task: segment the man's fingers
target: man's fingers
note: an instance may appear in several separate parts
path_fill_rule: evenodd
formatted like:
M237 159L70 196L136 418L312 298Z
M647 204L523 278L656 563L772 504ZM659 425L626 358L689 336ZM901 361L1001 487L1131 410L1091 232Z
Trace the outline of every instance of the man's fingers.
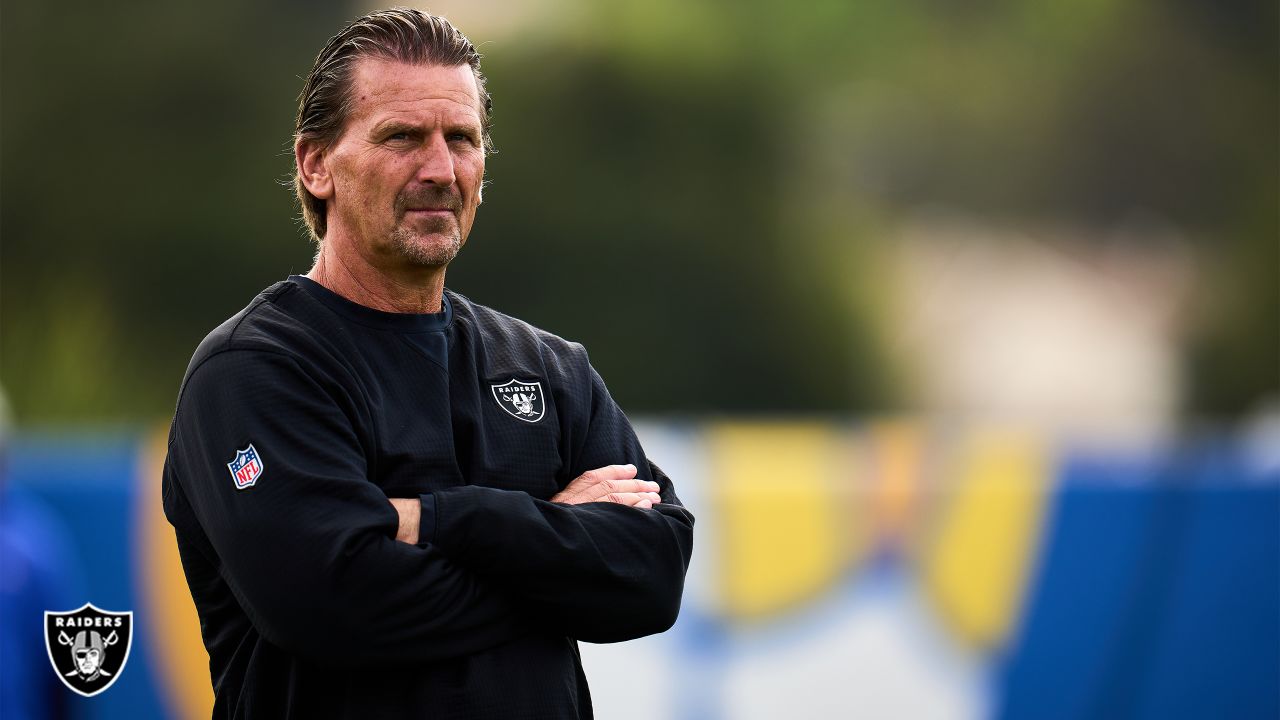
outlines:
M644 493L639 493L640 499L633 507L641 509L648 509L653 507L653 505L661 502L661 497L656 493L646 492Z
M660 487L657 483L636 479L637 469L631 464L606 466L585 472L567 485L562 491L550 499L554 502L573 504L602 501L615 502L608 496L660 491Z
M611 465L587 471L572 481L566 489L581 489L603 484L610 484L635 479L637 472L635 466L628 464L626 465Z
M639 506L640 503L647 503L646 507L650 507L655 503L661 502L661 498L657 493L651 492L617 492L610 493L603 497L600 501L609 502L630 506Z
M656 483L640 480L621 480L600 483L589 490L587 501L623 502L623 504L635 504L629 501L625 502L611 499L615 497L628 497L634 495L655 495L659 487Z
M639 493L647 492L651 493L655 493L660 490L660 486L655 482L636 479L630 479L628 480L616 480L608 483L610 491L616 492Z
M628 480L636 477L637 471L636 466L629 464L624 465L611 465L589 471L583 474L583 477L591 476L595 481L622 480Z

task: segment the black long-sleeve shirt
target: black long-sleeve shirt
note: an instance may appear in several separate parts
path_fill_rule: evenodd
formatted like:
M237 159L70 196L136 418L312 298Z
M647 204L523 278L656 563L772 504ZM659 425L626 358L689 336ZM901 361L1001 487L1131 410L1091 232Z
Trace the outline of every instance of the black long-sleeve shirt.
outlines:
M631 427L579 346L445 291L443 312L432 315L384 313L352 303L301 276L271 286L201 342L186 373L170 435L163 485L164 509L176 532L183 566L199 614L215 692L214 718L591 718L590 699L575 641L614 642L663 631L675 621L691 550L693 517L680 505L669 479L647 460ZM660 483L663 502L646 511L604 502L569 506L547 500L585 470L623 462L637 465L639 477ZM421 541L415 546L394 541L399 519L387 497L419 497L423 506Z

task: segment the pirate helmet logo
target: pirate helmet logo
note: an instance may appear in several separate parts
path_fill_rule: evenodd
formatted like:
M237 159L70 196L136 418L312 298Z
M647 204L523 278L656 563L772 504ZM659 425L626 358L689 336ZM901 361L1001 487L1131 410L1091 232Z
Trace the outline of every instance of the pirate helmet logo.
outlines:
M495 399L500 407L513 417L531 423L535 423L541 420L545 413L545 403L543 390L539 381L521 381L513 378L506 383L491 385L491 390Z
M104 691L116 681L127 663L132 639L132 612L106 612L87 603L77 610L65 612L45 611L45 631L46 649L55 672L68 688L84 697L91 697Z

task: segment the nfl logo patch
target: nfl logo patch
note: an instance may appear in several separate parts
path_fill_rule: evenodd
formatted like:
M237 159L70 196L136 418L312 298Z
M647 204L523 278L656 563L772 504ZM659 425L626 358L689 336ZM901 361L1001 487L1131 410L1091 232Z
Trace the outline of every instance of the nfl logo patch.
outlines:
M254 446L250 444L246 449L238 450L234 459L227 464L237 490L244 490L253 486L264 471L264 464Z

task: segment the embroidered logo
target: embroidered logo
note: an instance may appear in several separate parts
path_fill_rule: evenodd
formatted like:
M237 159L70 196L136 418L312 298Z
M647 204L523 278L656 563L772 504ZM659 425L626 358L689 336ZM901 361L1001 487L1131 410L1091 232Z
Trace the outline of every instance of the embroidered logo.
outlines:
M76 610L64 612L44 611L46 649L55 673L68 688L84 697L92 697L106 690L118 679L127 662L131 646L133 612L105 612L88 603Z
M264 472L264 463L252 443L246 449L238 450L234 459L226 465L238 490L244 490L254 485Z
M505 383L491 386L492 393L499 406L510 415L526 422L535 423L541 420L545 413L545 403L543 390L539 381L521 381L513 379Z

